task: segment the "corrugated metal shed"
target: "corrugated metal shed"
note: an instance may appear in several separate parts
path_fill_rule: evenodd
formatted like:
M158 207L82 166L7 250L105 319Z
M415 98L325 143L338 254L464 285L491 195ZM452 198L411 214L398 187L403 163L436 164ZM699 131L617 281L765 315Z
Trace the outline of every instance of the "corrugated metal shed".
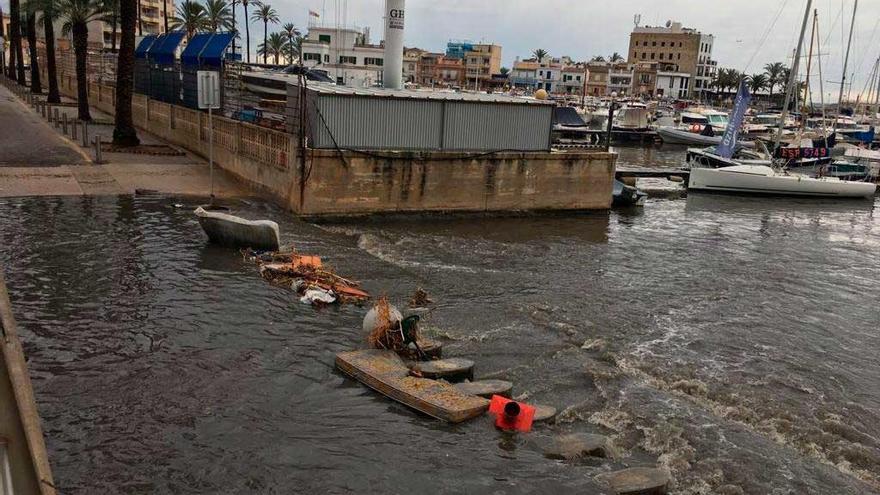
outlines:
M554 104L546 101L513 97L507 95L437 91L391 90L376 88L357 88L310 82L307 87L306 132L311 146L318 148L412 150L487 151L540 151L549 149ZM299 87L291 83L288 87L288 122L298 123ZM295 132L299 125L290 125L289 129Z

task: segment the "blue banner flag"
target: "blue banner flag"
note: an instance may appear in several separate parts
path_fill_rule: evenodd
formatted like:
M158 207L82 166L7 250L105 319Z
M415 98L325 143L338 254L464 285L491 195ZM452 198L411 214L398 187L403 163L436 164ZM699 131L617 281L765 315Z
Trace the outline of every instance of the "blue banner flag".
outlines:
M749 105L751 97L745 79L743 79L738 90L733 110L731 114L721 142L717 149L717 154L724 158L731 158L733 154L739 132L742 125L745 113Z

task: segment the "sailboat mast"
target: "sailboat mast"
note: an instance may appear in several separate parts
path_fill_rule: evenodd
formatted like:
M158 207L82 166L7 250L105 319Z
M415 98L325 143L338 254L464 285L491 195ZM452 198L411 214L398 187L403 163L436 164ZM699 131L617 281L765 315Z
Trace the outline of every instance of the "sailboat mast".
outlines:
M833 130L836 131L838 117L840 116L840 108L846 81L846 75L854 27L858 3L858 0L854 0L853 12L845 57L841 82L837 107L837 116L834 121Z
M787 82L786 92L781 116L776 136L774 149L779 148L785 120L789 114L788 107L791 102L792 90L795 85L797 77L797 71L799 62L805 33L812 3L812 0L807 0L807 3L803 19L797 46L789 78Z
M818 16L817 8L814 12L814 27L816 31L817 41L817 56L818 74L820 94L820 100L822 119L822 131L824 139L825 148L828 148L828 136L826 111L824 97L823 76L821 58L821 50L822 50L819 33Z

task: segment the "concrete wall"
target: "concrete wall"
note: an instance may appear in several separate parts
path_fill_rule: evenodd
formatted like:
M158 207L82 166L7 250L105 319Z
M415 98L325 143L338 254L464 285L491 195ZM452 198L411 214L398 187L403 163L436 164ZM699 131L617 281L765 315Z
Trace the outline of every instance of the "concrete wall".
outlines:
M306 216L339 216L402 212L518 212L522 211L606 209L610 206L616 154L602 152L505 152L488 154L433 151L429 152L364 152L308 149L303 163L298 159L294 135L266 129L220 117L214 117L214 162L298 214ZM205 113L150 100L142 95L135 95L133 109L135 125L201 156L208 154L207 117ZM113 114L113 88L91 83L89 103L106 112ZM75 80L63 77L60 84L62 92L72 96L75 92Z
M375 212L508 212L521 211L607 209L610 205L615 155L608 153L560 152L499 153L489 156L474 157L464 154L436 152L425 153L385 152L368 155L346 152L342 161L339 153L326 150L311 150L308 156L311 169L302 206L291 205L296 211L308 216L333 215L363 215Z

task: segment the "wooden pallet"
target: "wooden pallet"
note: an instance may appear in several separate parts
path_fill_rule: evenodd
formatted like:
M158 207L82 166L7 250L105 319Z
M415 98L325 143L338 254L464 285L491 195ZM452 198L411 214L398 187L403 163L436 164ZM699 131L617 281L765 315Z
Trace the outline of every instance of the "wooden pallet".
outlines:
M394 351L370 349L338 353L335 362L338 369L376 391L396 401L430 416L452 423L459 423L473 418L482 414L488 409L489 401L480 397L463 394L446 382L410 376L408 367Z

